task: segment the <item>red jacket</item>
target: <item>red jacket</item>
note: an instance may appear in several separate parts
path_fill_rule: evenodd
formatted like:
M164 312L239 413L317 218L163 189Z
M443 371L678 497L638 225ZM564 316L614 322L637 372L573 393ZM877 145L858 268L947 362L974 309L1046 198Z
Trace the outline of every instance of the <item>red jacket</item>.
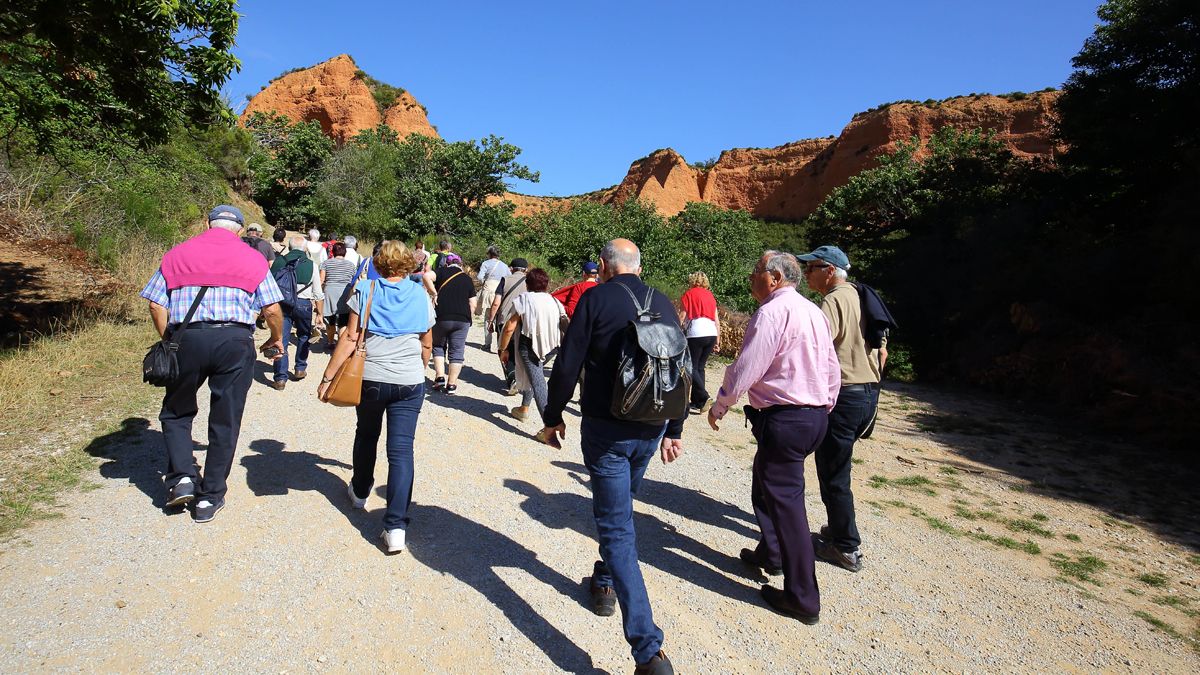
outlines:
M550 294L557 299L563 304L568 317L572 317L574 310L583 294L600 282L593 280L585 280L575 284L563 287Z

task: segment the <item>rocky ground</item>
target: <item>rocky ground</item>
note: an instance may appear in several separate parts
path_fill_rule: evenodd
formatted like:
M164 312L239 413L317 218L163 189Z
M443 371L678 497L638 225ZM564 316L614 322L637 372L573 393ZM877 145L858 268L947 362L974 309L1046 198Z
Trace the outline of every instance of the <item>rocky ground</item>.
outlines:
M458 395L429 395L417 435L417 478L407 552L387 557L377 545L383 501L373 494L367 514L350 509L346 494L355 412L317 402L315 376L274 392L261 362L251 390L226 508L207 526L162 511L162 443L155 410L126 420L124 431L94 440L89 451L103 458L90 489L64 498L62 518L35 524L0 546L0 671L172 671L627 672L633 669L618 617L600 618L587 611L586 579L596 553L586 475L579 458L577 408L568 415L569 438L560 452L534 442L535 422L519 423L506 414L514 399L499 395L498 361L476 348L482 334L475 328ZM823 608L820 625L808 627L770 612L757 597L760 582L735 557L757 531L748 505L752 441L739 416L732 413L718 433L694 417L685 430L686 456L672 465L651 464L637 508L639 550L657 621L666 633L666 649L680 672L1034 671L1197 672L1198 542L1195 490L1170 488L1176 475L1117 444L1053 430L1049 423L997 402L909 386L886 393L875 435L858 446L855 485L867 563L859 575L820 564ZM825 520L810 462L808 502L814 529ZM308 369L319 375L328 357L317 352ZM387 471L382 456L375 475L381 487Z

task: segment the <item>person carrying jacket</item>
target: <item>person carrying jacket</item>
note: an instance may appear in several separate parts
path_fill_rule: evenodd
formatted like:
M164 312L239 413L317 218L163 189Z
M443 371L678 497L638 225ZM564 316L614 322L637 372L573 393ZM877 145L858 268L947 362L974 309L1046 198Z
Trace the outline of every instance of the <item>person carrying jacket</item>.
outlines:
M303 380L307 374L307 363L310 350L310 340L312 336L314 303L321 292L320 280L316 273L316 266L308 254L308 242L300 235L293 235L290 240L290 251L284 256L277 258L271 267L272 274L276 275L290 263L295 263L296 301L291 310L283 312L283 331L284 343L282 355L274 364L273 388L283 391L288 380L288 344L294 327L298 341L296 349L294 380Z

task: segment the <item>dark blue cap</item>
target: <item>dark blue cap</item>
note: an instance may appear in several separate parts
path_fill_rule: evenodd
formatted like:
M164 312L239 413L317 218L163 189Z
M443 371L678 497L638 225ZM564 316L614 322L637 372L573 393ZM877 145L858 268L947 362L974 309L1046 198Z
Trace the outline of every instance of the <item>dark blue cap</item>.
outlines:
M597 263L589 261L583 263L582 268L583 273L588 274L592 274L597 273L599 269Z
M810 262L816 260L821 260L844 270L850 270L850 263L846 254L839 247L827 245L822 246L807 254L798 255L797 259L804 262Z
M241 210L234 206L228 205L218 205L211 210L208 215L208 219L210 222L214 220L226 220L235 222L240 225L244 225L244 218Z

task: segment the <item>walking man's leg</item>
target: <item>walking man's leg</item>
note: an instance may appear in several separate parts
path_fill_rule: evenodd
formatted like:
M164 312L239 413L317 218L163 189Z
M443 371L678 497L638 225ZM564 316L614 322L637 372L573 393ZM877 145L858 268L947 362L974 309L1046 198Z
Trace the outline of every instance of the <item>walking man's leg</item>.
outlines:
M870 409L871 393L865 390L842 388L836 405L828 416L828 429L815 453L816 466L822 500L826 508L828 521L828 529L824 540L840 552L851 554L857 550L861 543L856 524L854 501L851 489L851 470L854 445L864 420ZM848 568L856 565L841 565Z
M198 488L199 478L195 461L192 434L193 421L198 411L197 391L206 379L205 365L208 359L208 345L202 331L185 331L180 340L181 347L178 353L179 377L175 382L166 388L159 417L167 455L167 468L164 478L166 488L171 492L180 481L185 479L193 485L193 489Z
M205 520L199 505L206 501L219 508L227 491L227 482L238 441L247 393L252 380L255 349L252 334L247 328L230 327L207 331L213 334L213 370L208 380L211 395L210 402L208 438L209 444L204 465L204 475L198 490L197 520Z
M298 343L294 367L297 380L302 379L306 376L307 362L311 347L311 340L313 328L313 313L311 301L306 300L297 300L293 322L296 328Z

